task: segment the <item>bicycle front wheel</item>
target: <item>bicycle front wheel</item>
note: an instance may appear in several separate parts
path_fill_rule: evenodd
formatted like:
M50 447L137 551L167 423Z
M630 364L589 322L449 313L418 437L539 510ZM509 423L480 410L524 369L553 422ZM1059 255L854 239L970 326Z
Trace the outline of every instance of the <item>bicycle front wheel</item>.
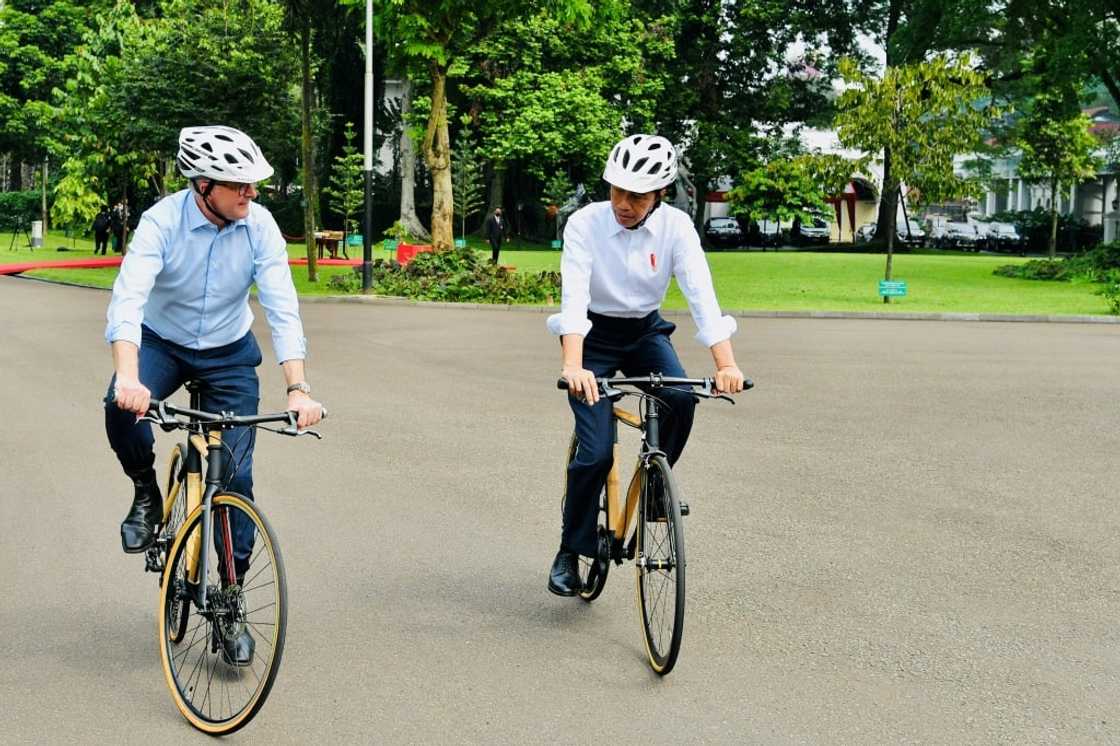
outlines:
M278 544L271 526L252 502L237 494L225 493L213 497L211 515L213 540L208 548L202 545L203 510L201 506L188 516L172 547L161 591L158 624L162 667L179 712L195 727L211 735L224 735L241 729L260 711L274 683L281 661L285 636L287 607L285 574ZM175 640L176 607L191 610L185 634ZM201 577L201 552L206 552L206 577ZM238 548L249 555L243 561L236 558ZM198 608L199 593L205 599L205 609Z
M643 467L635 558L638 600L647 654L650 665L657 674L666 675L673 669L679 653L683 636L685 601L685 555L683 529L680 511L680 494L667 461L661 456L654 456Z

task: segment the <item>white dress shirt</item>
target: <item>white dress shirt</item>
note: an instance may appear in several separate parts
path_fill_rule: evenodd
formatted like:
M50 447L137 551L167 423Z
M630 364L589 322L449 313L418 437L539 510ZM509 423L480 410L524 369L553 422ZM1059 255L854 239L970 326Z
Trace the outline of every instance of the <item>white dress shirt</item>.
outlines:
M124 340L140 345L142 323L162 338L190 349L202 350L223 346L242 338L250 329L254 317L248 304L250 287L255 283L272 333L273 348L278 362L306 358L306 345L284 239L268 209L251 202L249 216L219 229L203 215L189 189L163 198L143 214L115 282L107 316L106 341Z
M698 234L686 213L663 202L640 229L630 230L619 224L608 200L585 206L571 216L564 230L564 245L561 263L562 287L561 312L548 317L548 329L555 335L576 334L586 336L593 324L587 317L588 311L607 316L641 318L660 308L672 277L676 277L698 329L696 339L707 348L730 338L738 328L735 319L721 313Z

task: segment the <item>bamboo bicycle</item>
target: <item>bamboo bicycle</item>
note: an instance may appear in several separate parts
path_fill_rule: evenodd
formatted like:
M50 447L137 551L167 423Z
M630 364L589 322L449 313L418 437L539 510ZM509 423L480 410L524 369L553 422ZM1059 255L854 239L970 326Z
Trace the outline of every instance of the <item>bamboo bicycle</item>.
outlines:
M146 570L161 573L158 624L161 658L166 680L178 709L193 726L211 735L229 734L245 726L260 711L274 683L281 661L285 637L287 606L285 571L275 533L256 504L241 495L223 490L232 451L223 440L223 432L236 427L257 427L290 436L321 436L313 430L297 430L294 412L247 416L199 411L202 384L188 381L191 406L185 409L153 399L144 419L168 431L179 429L187 432L186 442L177 444L170 457L162 519L154 544L146 550ZM248 662L230 660L222 642L248 632L254 642ZM236 558L234 533L250 548L248 557ZM262 427L268 423L285 423L282 429Z
M612 436L614 443L614 462L600 496L598 527L598 557L580 557L581 599L590 603L603 592L612 561L620 566L624 560L635 560L638 603L648 662L657 674L666 676L675 666L683 637L685 601L685 550L682 518L690 513L664 452L660 450L660 423L666 406L655 394L662 387L692 387L694 397L735 401L715 391L713 379L671 378L655 374L641 377L597 379L601 396L613 403ZM620 492L618 422L642 431L642 441L635 469L624 497ZM640 399L638 415L613 405L627 395ZM580 445L573 433L566 463L573 460ZM567 391L567 381L559 379L557 387ZM743 391L753 388L753 382L746 380ZM619 386L634 387L638 390L623 390Z

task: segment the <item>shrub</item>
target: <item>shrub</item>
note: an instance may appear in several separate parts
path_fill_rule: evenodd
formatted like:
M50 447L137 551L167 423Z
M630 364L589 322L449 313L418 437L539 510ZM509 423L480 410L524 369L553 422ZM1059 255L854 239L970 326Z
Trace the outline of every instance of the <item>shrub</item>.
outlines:
M372 271L372 290L378 294L426 300L507 304L548 302L559 298L560 279L558 272L542 272L534 274L519 274L482 260L470 249L420 253L406 265L380 259L374 261ZM355 267L353 272L332 277L328 286L341 292L358 292L361 288L361 267Z
M1111 314L1120 315L1120 269L1112 269L1102 278L1104 283L1102 287L1097 292L1104 297L1109 306L1109 310Z
M993 270L994 275L1021 279L1036 280L1065 281L1070 279L1066 261L1032 260L1024 263L1016 264L1002 265Z
M40 218L42 203L42 193L37 190L27 190L29 191L0 192L0 230L7 231L13 231L22 223L24 228L30 231L30 222Z

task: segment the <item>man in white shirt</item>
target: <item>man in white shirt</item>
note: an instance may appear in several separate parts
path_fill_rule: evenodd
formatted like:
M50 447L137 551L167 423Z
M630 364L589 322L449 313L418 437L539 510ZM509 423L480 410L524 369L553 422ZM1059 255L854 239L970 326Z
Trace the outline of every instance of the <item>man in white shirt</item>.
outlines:
M561 547L550 569L549 591L568 597L579 592L578 555L597 556L596 518L599 496L613 461L610 401L600 400L595 377L611 377L620 370L629 377L655 372L671 377L686 376L669 338L676 327L658 314L671 278L675 275L699 330L696 339L710 350L716 367L715 382L720 392L740 393L744 378L735 361L730 339L738 327L734 319L721 313L698 235L688 214L661 202L663 190L677 179L677 158L672 144L663 137L638 134L625 137L611 151L602 177L611 185L610 200L591 204L574 213L565 227L562 262L562 308L546 322L550 331L562 338L562 376L568 383L579 448L568 469ZM659 395L672 410L662 426L662 444L671 465L682 453L692 424L695 401L690 392L665 388Z

